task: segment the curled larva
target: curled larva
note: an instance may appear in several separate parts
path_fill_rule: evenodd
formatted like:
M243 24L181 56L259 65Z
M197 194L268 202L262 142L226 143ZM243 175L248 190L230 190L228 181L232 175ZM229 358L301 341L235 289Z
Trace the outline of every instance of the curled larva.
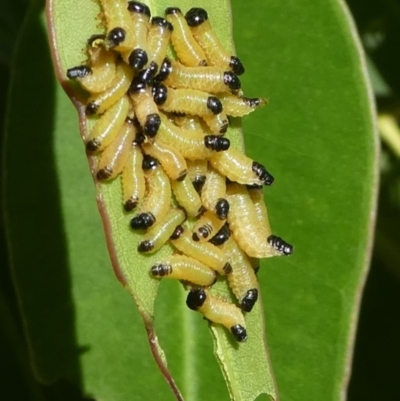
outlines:
M256 214L259 221L262 222L266 232L266 236L272 235L267 209L264 200L263 192L262 187L247 187L248 191L252 201L255 208Z
M113 141L101 154L98 166L97 177L98 180L106 180L114 178L120 173L121 173L128 159L131 145L135 137L136 131L132 119L127 118L122 128Z
M230 141L226 138L213 135L204 135L204 133L200 131L193 131L184 129L175 125L165 116L161 114L161 124L159 129L157 138L166 143L173 145L184 158L193 160L198 159L204 159L212 156L214 152L222 151L228 149L230 145Z
M204 184L206 179L207 169L208 164L206 160L192 160L188 159L187 161L188 175L194 186L197 192L200 192Z
M184 65L196 67L197 66L206 65L206 56L204 52L195 40L180 9L176 7L170 7L165 10L166 19L173 25L174 29L171 35L171 39L172 45L179 59Z
M170 239L171 243L177 250L186 255L195 258L217 272L221 275L229 274L232 269L230 265L227 261L227 258L219 248L209 243L201 243L193 241L191 234L187 229L185 230L182 226L178 226Z
M229 285L239 302L241 309L246 312L250 312L252 309L258 298L258 282L253 268L247 256L240 248L234 239L231 237L220 247L227 256L232 268L232 272L227 277Z
M158 250L168 241L170 237L173 233L178 225L182 224L186 218L186 214L184 210L176 208L172 208L163 219L156 224L151 227L142 238L142 239L138 246L138 251L141 252L152 253Z
M133 142L131 146L129 156L122 172L122 179L123 201L124 209L128 212L133 210L141 201L144 197L145 191L145 180L142 167L143 159L143 155L141 150L137 143Z
M163 169L154 158L145 155L142 166L145 173L147 192L143 202L140 208L140 213L133 217L130 223L131 229L145 229L151 226L165 217L170 207L171 199L171 190L170 181Z
M123 96L109 108L105 112L96 123L90 133L86 143L86 149L91 152L101 151L111 143L123 125L128 114L130 106L129 100L127 96Z
M178 114L173 116L173 120L174 124L183 129L191 131L203 131L202 123L201 122L200 117L196 116L188 115L183 115L183 116Z
M139 122L143 129L145 135L152 138L156 135L159 129L161 122L160 116L157 105L154 101L150 88L148 88L144 82L135 78L130 85L129 93L132 100L134 112Z
M132 80L133 76L133 72L131 68L122 62L121 64L117 65L116 74L114 78L110 87L105 91L91 95L88 100L85 111L87 115L101 114L121 98L128 90Z
M211 65L219 66L222 68L230 68L235 74L240 75L244 73L244 68L240 60L236 57L232 55L224 48L212 29L209 21L207 12L202 8L192 8L185 15L186 20L194 37L206 54L207 62Z
M222 104L224 110L227 115L234 117L241 117L249 114L254 111L258 108L263 106L267 104L267 99L263 98L250 98L226 93L226 94L217 95Z
M215 296L203 289L192 289L187 296L186 304L191 309L202 313L204 317L214 323L220 324L224 326L229 330L230 330L234 337L239 342L243 342L247 340L247 335L245 321L241 310L235 305L227 302Z
M151 269L151 274L153 277L177 279L190 282L191 283L202 286L210 286L216 282L216 273L211 269L202 263L195 259L184 255L172 255L158 264L154 265Z
M203 206L208 210L212 211L222 220L226 219L229 212L229 204L226 198L226 180L224 176L214 169L210 168L207 173L206 180L201 192L201 198Z
M171 181L171 185L173 193L177 201L181 207L185 209L186 212L189 217L195 217L201 213L202 209L202 205L200 197L192 183L188 175L186 175L184 179L180 181Z
M101 0L101 4L106 22L107 29L106 42L106 47L121 52L125 52L132 48L134 44L134 32L131 28L131 20L129 12L127 8L127 4L126 0Z
M210 116L218 114L222 112L222 105L220 101L217 97L201 91L190 89L177 89L167 88L162 84L155 84L153 87L153 96L155 101L160 108L161 109L167 112L175 112L203 116Z
M248 185L271 185L274 180L273 176L266 170L264 166L248 157L237 149L231 147L227 151L216 153L209 159L210 164L221 174L229 179L229 180Z
M127 51L121 51L121 55L125 62L129 64L134 70L141 70L147 65L148 61L147 36L149 26L150 14L150 10L148 6L142 3L135 1L129 1L127 7L130 18L129 32L133 38L133 43Z
M97 44L99 41L94 40L92 46L89 42L88 52L89 60L89 66L80 66L71 68L67 70L67 77L71 79L76 79L84 89L91 93L99 93L108 89L112 84L116 71L116 64L115 66L116 58L115 53L107 50L104 46Z
M229 91L238 91L241 87L241 83L238 77L231 71L224 71L219 67L208 66L202 67L187 67L178 62L172 60L170 71L168 75L163 82L166 85L175 88L180 88L195 89L208 92L209 93L219 93Z
M144 152L149 155L159 160L165 171L171 180L183 180L187 174L187 165L185 160L178 150L171 146L156 138L153 143L144 143L142 146Z
M209 240L225 225L225 221L219 218L211 211L207 210L196 222L193 228L193 232L192 237L194 241L204 242Z

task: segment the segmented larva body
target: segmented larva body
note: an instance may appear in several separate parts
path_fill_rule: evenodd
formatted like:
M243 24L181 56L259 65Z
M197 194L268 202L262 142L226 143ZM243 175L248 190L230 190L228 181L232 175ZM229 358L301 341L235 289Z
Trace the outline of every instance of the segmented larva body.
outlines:
M142 168L143 158L142 152L138 145L134 142L131 147L127 162L126 163L122 172L122 179L123 201L124 209L128 212L137 207L144 197L145 191L145 182L144 173Z
M229 148L227 151L214 154L209 160L211 165L222 175L227 177L230 180L241 184L250 185L271 185L274 180L273 176L266 170L264 166L254 161L238 150L234 148Z
M266 237L272 234L266 205L264 201L263 191L262 188L255 188L249 187L248 190L250 197L253 202L258 220L263 223L264 228L266 232Z
M267 99L263 98L255 98L241 97L226 93L225 94L217 95L222 104L224 110L227 115L234 117L242 117L249 114L254 111L258 108L263 106L267 104Z
M173 121L175 125L185 130L194 131L203 131L203 127L200 119L198 116L186 115L176 115L174 116L173 117Z
M226 219L229 211L229 204L226 199L226 180L224 176L214 169L210 168L207 173L206 180L203 186L201 193L201 199L204 207L208 210L213 211L221 220Z
M89 135L86 145L86 149L91 152L102 151L113 141L123 125L128 114L130 106L129 100L127 96L123 96L109 108L105 112L96 123Z
M222 220L211 211L207 210L197 221L194 226L193 231L192 237L194 241L204 242L210 240L224 225L226 221Z
M206 287L214 284L217 278L215 271L214 271L196 259L183 255L172 255L158 264L154 265L151 269L151 273L153 277L175 279L189 282L197 285Z
M207 169L208 164L206 160L192 160L188 159L187 162L188 171L188 175L194 186L197 191L200 192L204 184L206 179Z
M185 160L178 150L157 138L153 143L144 143L142 146L143 152L159 160L165 171L171 180L183 180L187 174L187 165Z
M192 289L188 294L186 302L188 307L203 314L205 318L215 323L223 325L229 330L230 330L235 339L239 342L243 342L247 340L246 324L242 312L237 306L215 296L203 289Z
M228 257L228 259L232 267L232 271L227 277L229 285L239 302L241 309L246 312L250 312L258 298L258 293L259 289L257 278L253 268L247 256L240 248L234 239L231 237L220 247Z
M101 114L111 107L115 103L122 97L123 97L128 90L132 80L133 76L133 72L131 68L125 64L120 63L116 68L116 73L111 85L106 91L100 93L96 93L90 96L85 110L87 115Z
M184 208L186 212L189 217L196 217L201 213L202 209L202 203L199 195L190 179L187 174L184 179L180 181L171 181L171 185L173 193L176 199L180 206Z
M184 210L175 208L171 208L168 212L166 216L160 221L156 224L151 227L143 236L141 241L138 246L138 252L153 253L160 249L169 239L175 230L177 226L183 223L187 216Z
M238 58L228 53L217 37L212 29L209 21L207 12L201 8L192 8L185 15L186 20L195 39L206 54L208 64L222 67L223 68L230 68L235 74L240 75L244 73L244 67Z
M171 243L177 250L186 255L195 258L217 272L221 275L229 274L231 270L231 267L222 251L215 246L209 243L201 243L193 241L191 234L189 231L180 226L175 231L171 238Z
M206 56L204 52L195 40L190 30L180 9L175 7L166 8L166 19L173 25L174 29L171 35L171 39L172 45L179 59L184 65L193 67L206 65Z
M212 132L216 134L225 134L227 131L229 125L229 121L227 115L224 110L221 113L214 115L201 116L206 123L211 131Z

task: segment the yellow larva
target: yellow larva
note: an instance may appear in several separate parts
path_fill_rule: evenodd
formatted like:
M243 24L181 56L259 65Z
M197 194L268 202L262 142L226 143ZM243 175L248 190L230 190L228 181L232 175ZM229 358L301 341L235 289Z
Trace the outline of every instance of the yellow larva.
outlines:
M263 192L262 188L254 188L248 187L248 191L253 202L258 220L263 223L264 228L267 236L271 235L271 229L267 211L266 205L264 201Z
M202 286L211 286L216 280L216 272L197 260L183 255L172 255L158 264L153 266L151 269L151 275L154 277L175 279L180 280L187 281L194 284Z
M235 74L240 75L244 73L244 68L240 60L236 57L228 53L217 37L212 29L209 21L207 12L201 8L192 8L185 15L186 20L194 37L206 54L207 62L211 65L219 66L222 68L230 68Z
M215 296L203 289L191 289L188 295L186 302L188 307L203 314L205 318L214 323L220 324L230 330L234 337L239 342L243 342L247 340L246 324L241 310L235 305L227 302Z
M216 115L201 116L206 123L211 131L212 132L216 134L225 134L227 131L229 125L229 121L227 115L224 110L222 112Z
M144 152L149 155L159 160L165 171L171 180L183 180L187 174L187 165L185 160L181 154L172 146L168 145L157 138L153 143L144 143L142 146Z
M132 48L134 43L134 32L131 28L131 21L130 14L128 10L126 0L101 0L101 3L107 26L107 30L106 41L107 47L120 52L125 52Z
M68 78L77 80L84 89L91 93L99 93L108 89L111 85L116 73L116 67L115 63L116 59L114 52L106 50L102 44L98 44L97 36L96 35L89 40L88 54L89 56L89 64L68 69L67 74Z
M224 152L215 153L209 160L210 163L218 172L232 181L247 185L271 185L274 180L273 176L266 170L264 166L248 157L240 151L232 147Z
M189 217L196 217L200 213L202 209L202 205L200 197L192 183L188 175L186 175L184 179L180 181L171 181L171 185L173 193L177 201L181 207L185 209L186 212Z
M86 145L86 149L91 152L100 151L104 149L112 142L124 123L129 111L130 103L127 96L123 96L115 103L99 118L89 135Z
M250 98L241 96L237 96L230 94L224 94L220 95L217 95L222 104L224 110L227 115L234 117L242 117L249 114L254 111L258 108L263 106L267 104L267 99L263 98Z
M222 112L222 105L218 98L205 92L191 89L177 89L167 88L162 84L153 85L153 92L154 100L161 109L167 112L173 112L203 116L210 116L218 114Z
M103 92L94 94L89 98L85 110L87 115L101 114L105 111L122 97L128 90L132 80L133 76L133 72L131 68L125 64L121 63L122 64L117 65L116 74L113 80L110 88Z
M206 160L192 160L188 159L187 161L188 175L197 191L200 192L204 184L206 179L207 169L208 164Z
M134 142L133 142L131 147L129 156L122 172L123 203L125 211L132 211L141 202L144 197L145 191L145 180L142 167L143 157L140 147Z
M229 91L238 91L241 87L241 83L237 76L232 71L224 71L219 67L208 66L204 67L187 67L178 62L172 60L170 73L163 82L166 85L175 88L180 88L195 89L208 92L209 93L219 93Z
M231 234L228 223L225 223L222 227L222 228L208 241L214 245L218 246L222 245L230 238Z
M142 238L142 239L138 246L138 251L141 252L151 253L155 252L161 248L169 239L175 230L177 226L183 223L186 218L186 214L184 210L176 208L172 208L163 219L156 224L151 227Z
M232 268L232 272L227 277L229 285L239 302L241 309L246 312L250 312L258 298L258 294L259 288L257 278L253 268L247 256L240 248L236 241L231 237L220 247L227 256Z
M186 255L195 258L217 272L221 275L229 274L231 270L231 267L222 251L215 246L209 243L201 243L193 241L191 234L187 229L185 230L182 226L178 226L174 233L170 239L172 244L177 250Z
M147 87L145 83L140 80L135 78L130 87L130 96L132 100L135 114L139 122L143 129L145 135L151 138L153 138L157 133L161 122L158 108L154 101L151 93L151 89Z
M128 117L122 128L113 141L101 154L98 166L97 177L98 180L105 180L115 178L120 173L121 173L129 157L130 146L136 134L136 130L131 119Z
M148 6L142 3L135 1L130 1L127 6L130 16L129 32L133 37L133 42L131 46L128 50L120 53L125 62L129 64L134 70L141 70L147 65L148 61L147 36L149 27L150 14L150 10Z
M203 242L210 240L224 225L225 221L220 219L211 211L207 210L197 221L194 226L192 238L196 241Z
M202 189L201 194L201 199L204 207L208 210L212 211L222 220L226 219L229 212L229 204L226 199L226 180L224 176L214 169L210 168L207 174L205 183Z
M206 56L204 52L195 40L180 9L175 7L170 7L165 10L167 20L172 24L174 29L171 36L171 41L178 58L184 65L196 67L197 66L206 65Z
M193 160L198 159L204 159L212 156L215 151L220 151L228 149L230 145L230 141L228 139L213 135L204 135L204 133L200 131L192 131L181 128L173 124L165 115L161 115L161 124L159 129L157 138L168 144L172 144L184 158Z
M145 229L151 226L165 217L170 207L171 199L171 190L170 181L163 169L154 158L147 156L143 159L143 168L145 172L147 191L145 198L141 206L139 214L132 218L130 225L132 229Z
M186 130L193 131L202 131L203 129L201 122L199 117L195 116L188 115L180 116L182 115L177 115L173 117L173 119L174 123L179 127Z

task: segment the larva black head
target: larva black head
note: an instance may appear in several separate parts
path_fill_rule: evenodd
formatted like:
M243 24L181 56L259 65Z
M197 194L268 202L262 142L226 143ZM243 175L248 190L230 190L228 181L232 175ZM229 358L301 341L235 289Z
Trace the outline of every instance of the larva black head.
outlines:
M241 82L235 73L231 71L227 71L223 73L224 84L227 85L231 90L235 91L239 90L241 87Z
M160 83L155 83L152 88L152 92L154 101L157 105L161 105L164 104L167 99L168 95L168 90L166 86L164 84Z
M185 17L187 24L191 27L196 27L208 20L208 15L205 9L201 8L192 8L186 13Z
M138 215L131 219L130 225L132 229L145 229L153 225L155 221L155 217L152 213L148 212L149 213L142 213Z
M206 135L204 138L204 143L206 148L213 150L217 152L222 151L229 149L230 145L230 140L226 138L220 137L222 136L212 135Z
M156 135L159 129L161 122L161 120L159 114L155 113L151 114L150 114L146 117L146 121L144 127L144 134L149 137L152 138Z
M106 38L106 35L102 34L95 34L91 36L90 36L88 40L87 41L88 46L91 47L95 45L97 41L103 42Z
M128 10L133 13L145 14L146 15L150 18L151 14L149 7L147 5L140 2L135 1L132 1L128 2Z
M161 26L159 27L165 28L172 32L173 31L173 27L171 23L165 19L161 17L153 17L151 21L151 24L154 25Z
M235 56L231 56L230 62L229 65L233 72L237 75L242 75L245 71L245 69L242 63L239 58Z
M236 325L231 327L231 331L235 339L239 342L243 342L247 340L247 333L245 328L239 324Z
M196 175L193 182L192 182L195 189L199 194L206 180L206 176L204 175Z
M293 246L288 243L281 238L277 236L273 235L270 235L267 239L268 243L275 249L281 253L286 256L292 254L294 249Z
M181 12L180 8L176 7L169 7L165 10L165 14L167 15L172 14L181 14Z
M100 181L106 180L110 178L113 173L113 170L109 167L108 166L104 168L99 170L98 171L96 175L97 179Z
M92 69L88 66L82 65L83 66L79 66L68 69L66 74L69 79L73 79L80 78L84 77L92 73Z
M98 140L94 139L92 139L86 143L86 150L89 152L95 152L100 148L101 144Z
M170 237L171 240L175 240L179 238L184 232L184 230L183 226L179 225L175 228L175 229L173 233Z
M207 108L215 115L216 115L222 112L223 108L221 101L216 97L214 96L209 96L207 100Z
M190 309L195 310L199 309L204 303L207 297L206 292L202 289L191 289L187 297L186 303L187 305Z
M135 76L130 85L129 90L130 93L137 93L146 89L146 82L142 80L140 76Z
M171 273L172 269L171 265L167 264L158 264L160 265L156 265L152 266L151 271L151 275L155 277L163 277Z
M172 70L172 66L171 61L167 58L165 58L160 68L160 70L158 74L155 78L155 79L157 82L161 82L165 80L168 77Z
M93 101L88 103L85 108L85 114L88 116L96 114L99 108L99 104Z
M252 170L257 176L264 184L265 185L271 185L274 181L274 177L268 172L264 166L259 163L255 161L253 161L252 166Z
M133 50L129 57L129 64L133 69L140 70L144 68L148 61L148 56L146 51L138 48L138 49Z
M156 159L153 157L148 155L144 155L143 158L142 165L142 169L145 171L153 169L157 167L158 163L157 159Z
M129 212L136 208L138 204L138 200L136 199L129 199L125 202L124 206L124 210L127 212Z
M144 240L140 242L137 249L138 251L143 253L151 251L154 247L154 242L150 240Z
M157 63L156 64L153 60L146 69L139 71L136 78L137 78L142 81L147 85L150 85L156 73L158 68Z
M231 234L228 224L225 224L217 233L217 234L208 241L211 243L217 246L223 245L229 238Z
M141 129L137 131L134 142L135 146L140 145L145 142L146 138L142 130Z
M258 290L256 288L248 290L246 294L242 300L240 305L242 310L246 312L250 312L252 309L258 298Z
M226 199L222 198L219 198L217 202L215 208L215 213L220 220L226 220L227 217L229 212L230 207L229 203Z
M110 48L116 47L117 46L124 41L126 36L126 32L123 28L119 27L116 27L109 31L107 35L107 40Z

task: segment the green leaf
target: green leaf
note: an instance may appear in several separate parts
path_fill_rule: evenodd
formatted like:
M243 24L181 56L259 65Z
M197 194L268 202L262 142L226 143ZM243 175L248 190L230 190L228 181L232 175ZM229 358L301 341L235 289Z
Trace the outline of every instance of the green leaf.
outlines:
M274 186L266 190L273 230L296 245L296 253L290 258L265 261L259 275L266 311L272 359L282 400L339 400L344 390L359 299L369 253L371 214L375 201L376 153L370 104L358 48L341 5L333 0L319 4L299 0L282 3L278 1L244 3L233 2L236 48L248 71L242 80L247 96L270 96L271 104L245 120L245 140L248 153L258 161L265 163L276 179ZM127 294L123 294L112 275L96 209L94 188L87 170L83 145L78 136L76 114L69 101L54 83L41 23L36 8L24 32L16 62L8 122L6 208L15 275L36 370L43 380L50 381L62 376L81 386L84 392L103 400L165 399L173 398L151 360L140 318ZM207 326L200 316L187 310L184 304L185 294L179 283L161 283L155 306L155 320L161 344L168 358L168 367L186 399L228 399L221 375L213 357ZM241 349L247 356L231 358L235 347L223 342L227 337L216 332L216 353L222 358L229 389L238 400L252 400L261 392L273 392L262 345L255 350L256 341L262 342L261 310L249 314L249 332L253 334ZM63 45L59 63L65 68L82 63L85 38L98 30L92 17L99 10L94 2L82 2L79 9L63 0L54 25L62 27L64 18L70 23L58 33L68 37L71 48ZM140 269L140 261L128 254L122 264L141 273L134 276L124 273L151 331L152 300L158 288L146 275L151 258ZM207 8L217 33L229 43L229 13L226 3L204 2L193 4ZM188 2L166 3L154 2L150 5L160 13L166 6L179 5L184 11L193 5ZM103 186L103 197L111 196L118 182ZM127 220L118 204L115 211L125 226Z

